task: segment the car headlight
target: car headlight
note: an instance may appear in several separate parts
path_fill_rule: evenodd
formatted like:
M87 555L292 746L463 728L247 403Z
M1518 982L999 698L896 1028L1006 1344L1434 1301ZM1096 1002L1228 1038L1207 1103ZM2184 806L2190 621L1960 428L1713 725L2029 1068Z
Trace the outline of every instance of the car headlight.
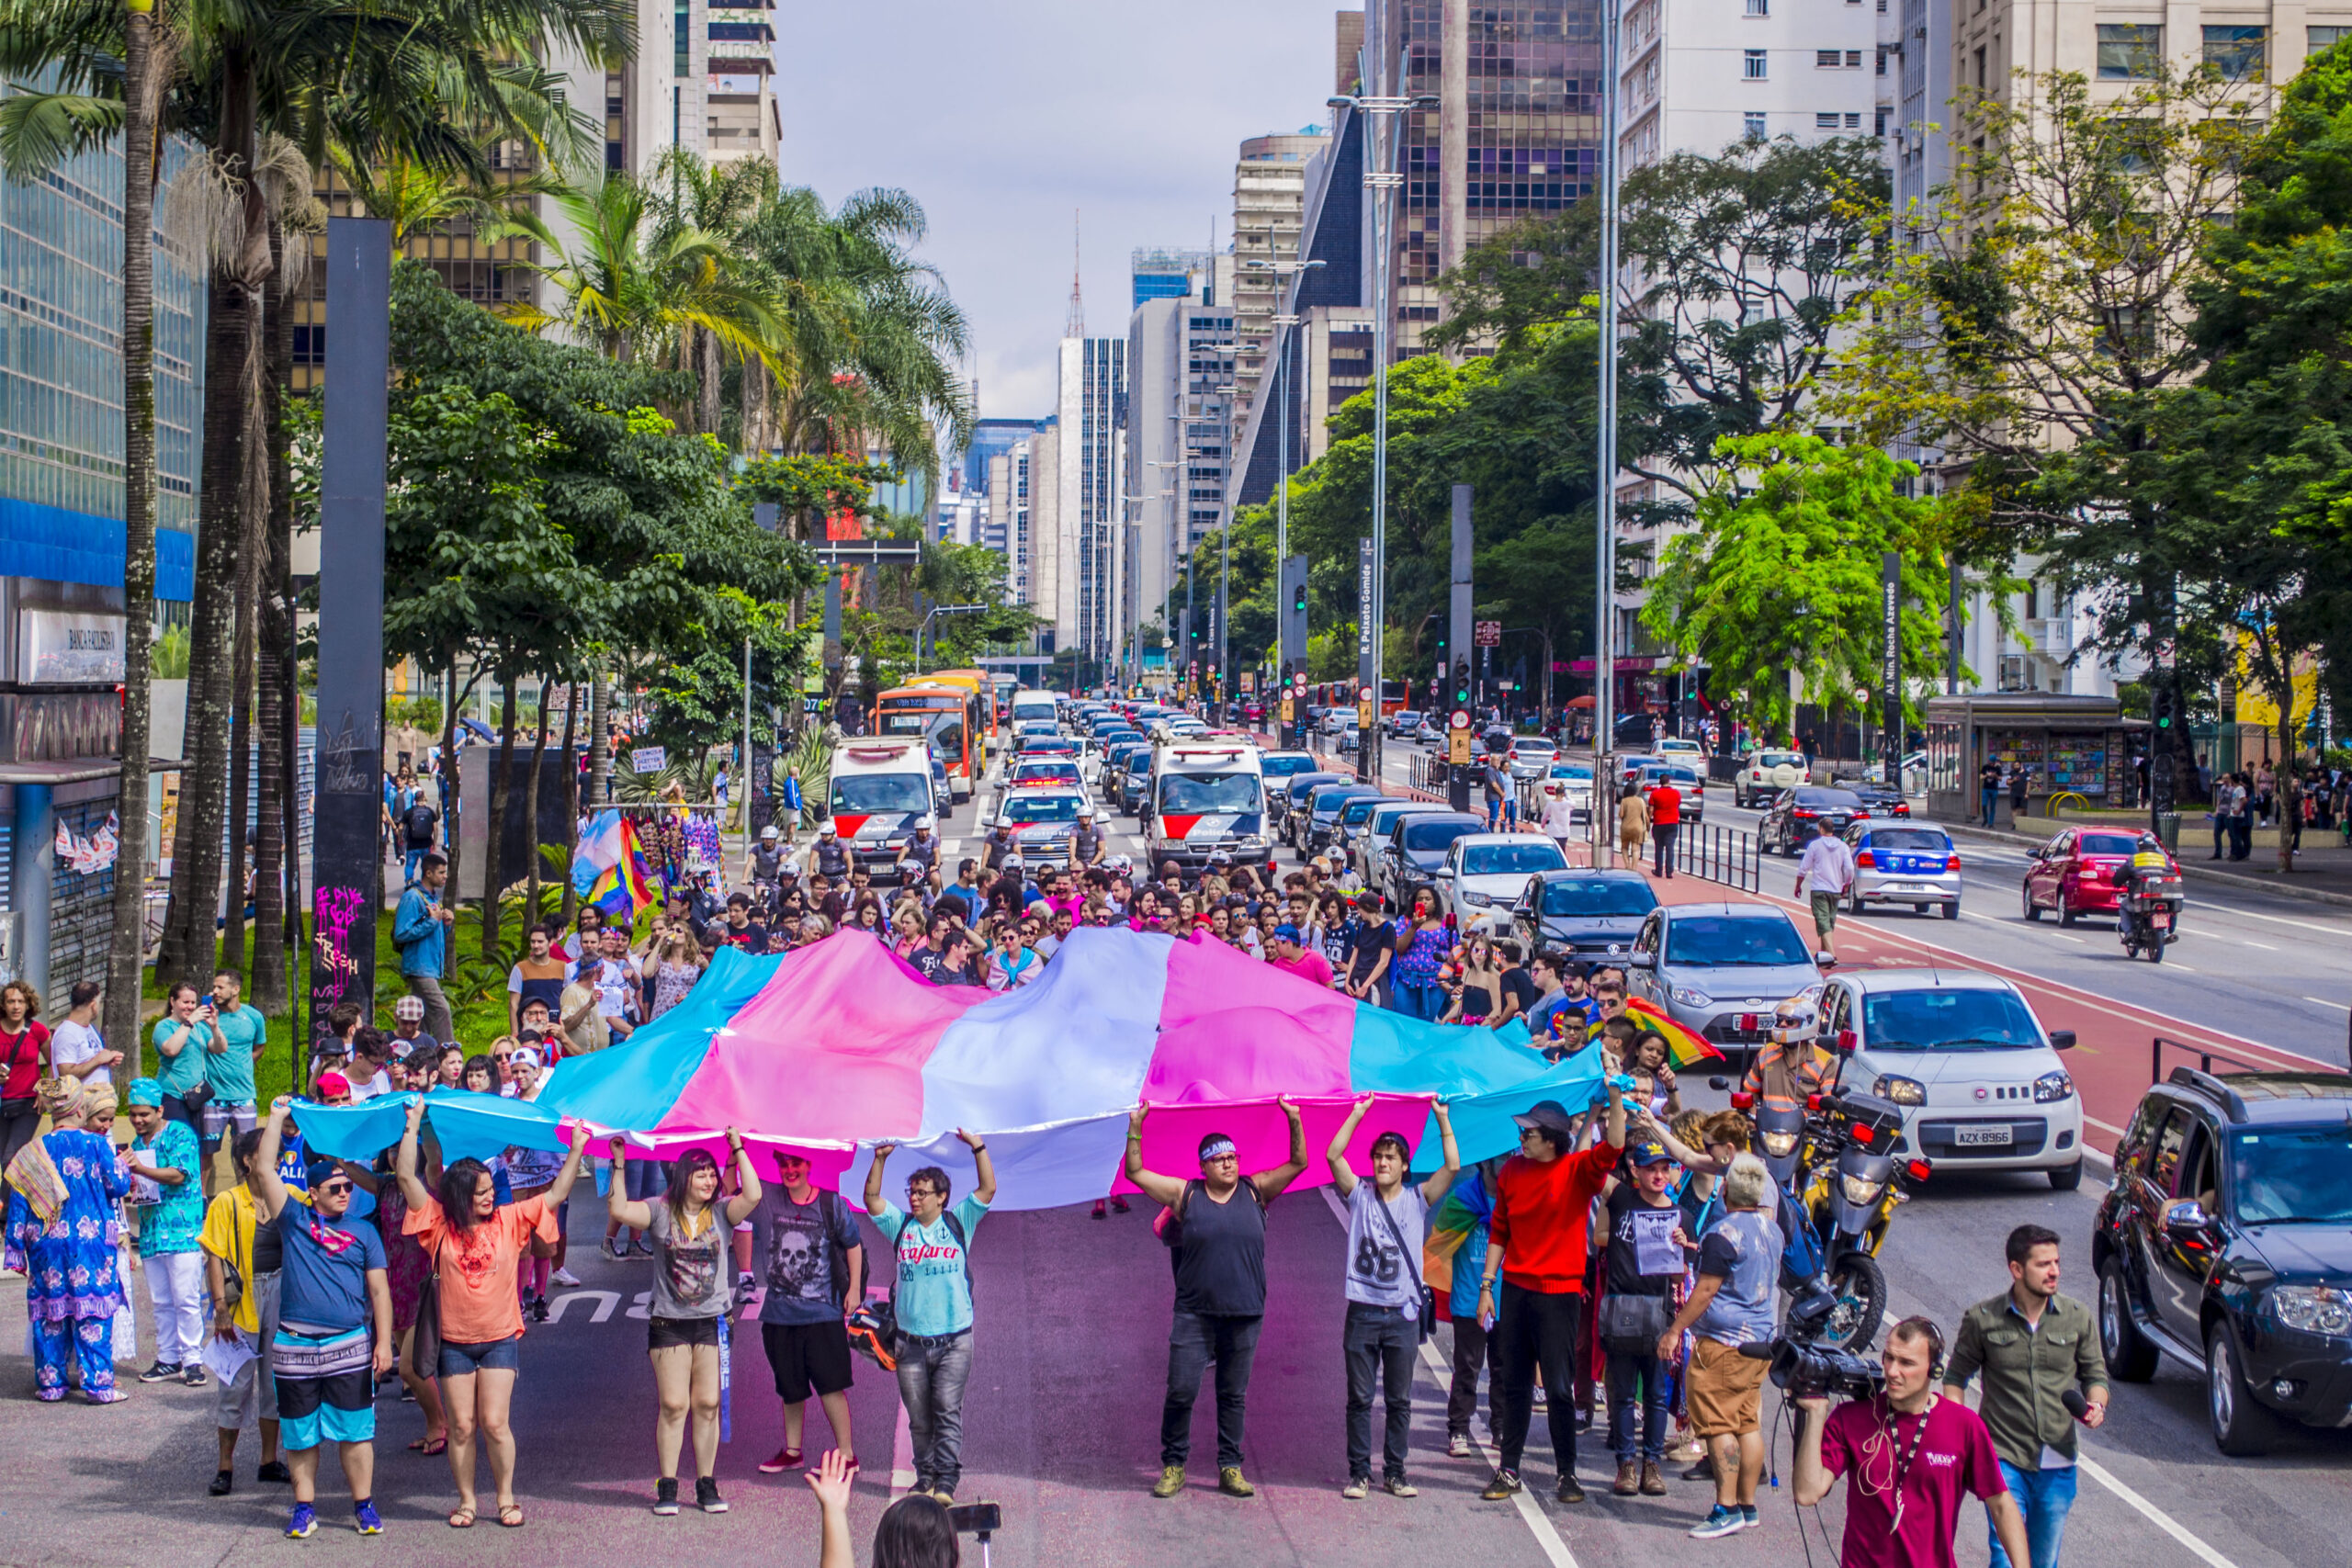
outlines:
M1489 907L1495 902L1489 895L1474 891L1464 890L1460 895L1462 901L1468 905L1483 908Z
M2352 1335L2352 1292L2326 1286L2278 1285L2270 1292L2269 1303L2272 1314L2282 1325L2305 1332L2337 1337Z
M2040 1103L2051 1103L2063 1101L2075 1097L2075 1087L2068 1073L2062 1069L2044 1074L2035 1080L2033 1086L2033 1099Z
M1669 996L1672 1000L1685 1006L1702 1008L1713 1006L1712 999L1708 995L1691 988L1680 987L1669 987Z
M1768 1131L1760 1134L1760 1138L1767 1154L1776 1158L1785 1157L1792 1152L1796 1145L1799 1134L1792 1131Z
M1263 850L1265 846L1264 839L1255 835L1242 837L1235 841L1236 849L1242 852L1259 852Z
M1841 1176L1841 1187L1846 1201L1856 1206L1868 1206L1877 1203L1883 1190L1883 1182L1850 1174Z
M1874 1095L1903 1106L1922 1106L1925 1100L1925 1086L1917 1079L1893 1075L1883 1075L1875 1079L1871 1091Z

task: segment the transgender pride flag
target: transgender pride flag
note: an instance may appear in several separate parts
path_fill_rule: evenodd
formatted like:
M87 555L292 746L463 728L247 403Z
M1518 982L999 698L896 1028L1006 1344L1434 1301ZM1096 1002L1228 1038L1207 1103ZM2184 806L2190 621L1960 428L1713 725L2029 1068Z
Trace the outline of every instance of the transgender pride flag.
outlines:
M1547 1097L1581 1110L1600 1093L1598 1052L1547 1066L1518 1023L1500 1031L1423 1023L1357 1002L1216 944L1114 929L1077 930L1035 984L1005 993L932 986L871 936L846 931L789 954L754 959L723 949L686 1001L621 1045L560 1064L536 1108L618 1132L666 1157L739 1128L754 1146L808 1154L820 1181L857 1190L872 1143L891 1140L945 1168L964 1190L973 1172L956 1128L984 1135L998 1170L1001 1208L1045 1209L1127 1190L1120 1175L1128 1109L1148 1102L1145 1162L1155 1170L1191 1175L1200 1134L1213 1129L1234 1135L1251 1171L1281 1163L1288 1142L1277 1094L1301 1105L1312 1158L1305 1184L1327 1177L1319 1156L1357 1095L1378 1098L1357 1134L1359 1168L1380 1132L1404 1132L1426 1168L1437 1163L1430 1100L1446 1096L1465 1161L1515 1148L1511 1115Z

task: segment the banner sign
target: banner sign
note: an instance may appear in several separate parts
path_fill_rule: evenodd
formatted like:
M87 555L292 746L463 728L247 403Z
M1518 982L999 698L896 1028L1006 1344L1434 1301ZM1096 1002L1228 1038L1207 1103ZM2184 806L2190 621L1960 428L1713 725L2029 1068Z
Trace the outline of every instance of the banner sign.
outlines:
M18 663L19 680L34 682L120 682L125 677L124 647L126 621L124 615L25 608L18 612L19 634Z

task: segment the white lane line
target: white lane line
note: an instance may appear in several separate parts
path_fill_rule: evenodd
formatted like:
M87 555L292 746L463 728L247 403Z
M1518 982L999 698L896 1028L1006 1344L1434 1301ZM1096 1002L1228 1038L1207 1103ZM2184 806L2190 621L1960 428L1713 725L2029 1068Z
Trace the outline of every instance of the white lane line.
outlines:
M2243 945L2266 951L2277 952L2280 950L2273 944L2260 942L2240 938L2235 940Z
M2352 928L2313 923L2310 921L2277 916L2223 905L2199 904L2200 911L2260 920L2274 924L2288 926L2314 934L2341 938L2352 938Z
M1515 1507L1553 1568L1580 1568L1577 1560L1537 1500L1524 1489L1512 1497ZM1450 1389L1451 1369L1440 1356L1433 1342L1423 1342L1419 1348L1420 1360L1442 1393ZM1344 1229L1349 1224L1349 1211L1331 1186L1326 1185L1318 1189L1331 1213ZM1473 1433L1472 1441L1491 1472L1498 1466L1495 1453Z
M2333 1001L2314 997L2305 996L2301 999L2340 1010L2352 1010L2352 1007L2345 1003Z
M2087 1455L2078 1453L2077 1467L2112 1492L2212 1568L2236 1568L2235 1564Z
M2063 931L2054 931L2050 934L2063 940L2080 945L2086 944L2086 939L2075 936Z

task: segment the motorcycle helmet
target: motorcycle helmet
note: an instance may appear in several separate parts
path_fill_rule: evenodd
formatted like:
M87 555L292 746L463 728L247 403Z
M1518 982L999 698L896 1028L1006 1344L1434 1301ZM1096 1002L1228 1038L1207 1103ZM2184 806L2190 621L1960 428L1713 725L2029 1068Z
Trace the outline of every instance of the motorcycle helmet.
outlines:
M1818 1012L1814 995L1802 993L1779 1002L1774 1009L1770 1032L1772 1042L1784 1045L1807 1044L1816 1040L1819 1029Z

